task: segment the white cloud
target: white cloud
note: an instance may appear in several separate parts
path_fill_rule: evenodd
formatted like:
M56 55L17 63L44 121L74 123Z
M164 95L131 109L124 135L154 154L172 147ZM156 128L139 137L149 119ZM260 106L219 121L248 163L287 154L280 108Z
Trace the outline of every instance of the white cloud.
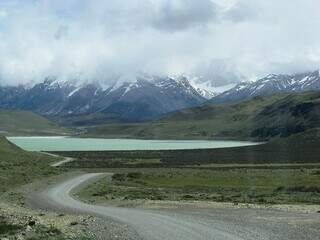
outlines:
M90 80L107 79L119 73L130 75L140 71L146 71L152 73L190 72L194 69L199 69L199 65L208 65L215 59L222 59L236 67L237 71L249 78L266 74L270 72L294 72L314 69L319 67L320 57L320 32L316 29L320 24L320 18L318 11L320 4L319 0L268 0L130 0L125 5L122 1L100 0L1 0L0 5L0 84L14 84L40 80L49 75L71 78L80 76Z

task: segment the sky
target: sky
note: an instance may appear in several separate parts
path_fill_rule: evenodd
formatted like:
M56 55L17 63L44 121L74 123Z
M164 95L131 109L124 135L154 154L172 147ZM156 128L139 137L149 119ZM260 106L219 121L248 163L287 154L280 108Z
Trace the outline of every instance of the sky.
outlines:
M139 0L117 1L113 0L0 0L0 84L13 85L41 81L47 76L56 76L63 79L78 79L86 81L110 81L119 75L131 80L139 71L151 74L180 74L184 73L211 76L211 71L221 71L220 75L226 72L248 79L255 79L270 73L294 73L318 69L320 65L320 0Z

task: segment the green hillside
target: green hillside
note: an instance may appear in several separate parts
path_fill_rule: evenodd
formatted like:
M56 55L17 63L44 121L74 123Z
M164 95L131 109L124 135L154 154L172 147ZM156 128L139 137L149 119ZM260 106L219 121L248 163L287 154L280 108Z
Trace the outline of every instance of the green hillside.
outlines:
M23 153L23 150L18 147L7 140L6 139L5 137L1 136L0 137L0 151L1 155L0 156L0 160L6 159L11 160L11 158L20 153Z
M69 132L65 129L61 128L54 123L47 119L34 113L25 111L0 110L0 134L8 136L17 135L63 135Z
M60 160L43 154L37 153L33 153L24 151L11 143L7 141L5 137L0 136L0 195L4 192L17 186L31 182L40 178L54 174L55 174L59 171L49 166L51 162Z
M156 139L212 139L216 138L237 139L245 139L266 140L280 136L285 137L308 130L313 128L320 127L320 92L307 92L298 94L280 94L264 97L256 97L248 101L231 104L216 105L210 104L184 110L175 113L159 121L148 123L124 124L111 124L87 128L87 132L86 136L111 137L145 138Z

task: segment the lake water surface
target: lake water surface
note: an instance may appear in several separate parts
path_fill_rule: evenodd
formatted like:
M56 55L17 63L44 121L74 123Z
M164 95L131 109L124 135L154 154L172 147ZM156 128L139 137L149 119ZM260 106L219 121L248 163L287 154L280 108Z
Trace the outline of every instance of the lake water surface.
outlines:
M258 143L239 141L221 141L216 140L212 141L194 140L148 140L126 139L106 139L86 138L52 137L8 137L8 140L22 148L29 151L90 151L125 150L167 150L190 149L222 148L255 145L260 144Z

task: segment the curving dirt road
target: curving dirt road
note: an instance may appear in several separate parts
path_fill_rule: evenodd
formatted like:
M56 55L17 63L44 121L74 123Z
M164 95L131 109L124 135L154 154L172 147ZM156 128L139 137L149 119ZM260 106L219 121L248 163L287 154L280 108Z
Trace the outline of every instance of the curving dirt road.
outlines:
M74 158L66 157L64 159L58 162L51 164L52 167L58 167L62 166L66 163L68 163L74 161Z
M320 214L305 214L291 213L272 210L238 209L186 209L150 210L97 206L84 203L77 200L71 196L71 191L80 185L102 175L98 173L91 173L78 176L51 187L40 194L33 197L32 201L39 206L56 210L70 211L80 213L87 213L121 222L130 226L136 231L141 239L146 240L268 240L290 240L317 239L320 235L320 231L318 227L320 223Z

